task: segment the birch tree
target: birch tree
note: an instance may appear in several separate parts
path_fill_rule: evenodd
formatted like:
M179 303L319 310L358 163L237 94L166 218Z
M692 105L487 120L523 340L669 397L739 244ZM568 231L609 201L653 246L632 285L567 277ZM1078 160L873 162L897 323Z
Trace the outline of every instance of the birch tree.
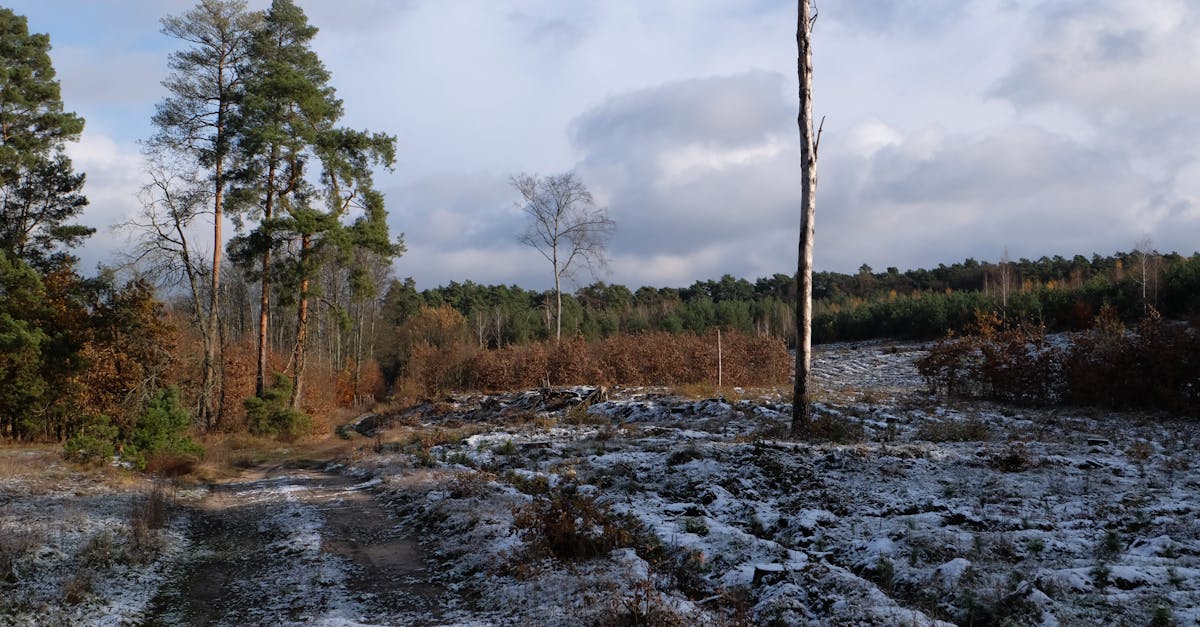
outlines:
M556 341L561 340L562 326L562 280L572 276L581 264L592 270L606 263L606 246L616 224L608 217L606 208L596 206L592 194L572 171L562 174L543 177L536 175L522 174L511 178L510 183L522 197L520 207L528 217L529 227L518 241L537 250L551 263L554 277L554 332Z

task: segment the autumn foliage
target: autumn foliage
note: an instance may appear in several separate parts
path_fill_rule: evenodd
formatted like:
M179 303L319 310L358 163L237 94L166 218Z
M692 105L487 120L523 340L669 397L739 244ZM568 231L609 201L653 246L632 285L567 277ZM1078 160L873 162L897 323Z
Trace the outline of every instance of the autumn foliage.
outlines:
M668 386L718 382L718 336L716 331L702 336L661 332L618 335L590 342L578 336L558 342L547 341L488 350L479 349L471 342L460 314L449 307L422 309L401 337L403 360L394 388L403 396L425 396L465 389L488 391L520 389L546 385L611 384ZM769 386L785 384L791 376L790 356L782 340L732 332L721 334L721 380L724 385Z
M1120 408L1149 408L1183 413L1200 406L1200 331L1187 323L1165 320L1153 310L1136 326L1127 330L1111 307L1098 313L1089 331L1066 336L1063 342L1051 344L1042 328L1029 325L1003 326L995 316L980 314L974 334L946 339L933 346L928 355L917 361L919 371L933 389L947 394L1030 405L1065 404Z

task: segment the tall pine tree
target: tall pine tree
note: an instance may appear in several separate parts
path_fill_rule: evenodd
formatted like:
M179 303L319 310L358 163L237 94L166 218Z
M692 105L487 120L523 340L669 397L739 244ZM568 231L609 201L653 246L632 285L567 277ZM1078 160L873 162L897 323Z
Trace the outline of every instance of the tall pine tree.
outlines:
M297 314L293 348L291 406L298 409L301 400L310 302L313 282L322 264L331 259L349 259L350 250L366 249L388 257L398 255L402 248L388 237L382 195L372 188L372 168L393 165L395 138L385 135L336 127L344 109L329 83L329 74L309 45L318 31L291 0L275 0L265 15L263 26L255 36L246 77L246 95L238 121L240 158L244 166L240 174L241 194L253 199L260 218L254 231L232 243L242 259L256 254L261 262L262 283L256 390L260 398L265 391L268 345L267 327L272 282L278 277L292 295ZM294 254L273 262L273 253L284 243L291 243ZM350 227L344 222L355 212L361 215Z
M247 63L252 35L261 18L261 14L247 11L245 0L202 0L184 15L163 18L163 33L191 46L172 54L169 61L172 73L163 83L170 93L158 106L152 121L158 131L149 144L152 150L163 150L201 168L207 174L213 215L213 241L207 313L198 302L196 308L206 318L197 321L204 347L203 378L201 388L200 419L208 427L219 421L223 388L222 368L223 356L219 324L220 275L223 245L222 231L226 188L229 183L234 132L232 124L244 88L241 71Z
M73 172L71 162L64 152L64 142L78 140L83 128L83 119L63 110L59 85L48 53L50 46L48 34L29 34L26 18L0 7L0 249L12 257L45 269L73 260L62 248L76 246L95 229L69 223L88 202L80 192L85 176Z

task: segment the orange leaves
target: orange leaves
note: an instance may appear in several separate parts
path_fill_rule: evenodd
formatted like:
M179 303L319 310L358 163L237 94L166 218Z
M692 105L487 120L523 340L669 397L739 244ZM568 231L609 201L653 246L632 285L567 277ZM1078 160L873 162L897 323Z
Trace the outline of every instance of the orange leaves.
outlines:
M557 343L553 341L486 351L448 351L431 347L415 350L409 364L407 379L418 383L422 393L427 395L450 389L509 390L549 385L655 385L668 386L701 383L717 383L717 341L715 333L703 336L650 332L640 334L620 335L593 342L578 337ZM760 386L783 384L791 378L791 358L783 342L777 339L751 336L734 332L722 334L723 382L729 385Z

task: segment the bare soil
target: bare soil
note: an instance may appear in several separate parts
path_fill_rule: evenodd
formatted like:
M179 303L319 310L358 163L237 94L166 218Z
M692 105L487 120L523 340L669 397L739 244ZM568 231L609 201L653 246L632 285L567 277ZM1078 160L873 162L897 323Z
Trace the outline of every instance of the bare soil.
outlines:
M453 594L432 582L419 543L402 529L384 504L374 498L368 485L323 469L324 465L312 461L251 468L236 479L213 486L207 496L191 507L190 548L148 608L143 625L273 625L285 623L380 624L437 625Z

